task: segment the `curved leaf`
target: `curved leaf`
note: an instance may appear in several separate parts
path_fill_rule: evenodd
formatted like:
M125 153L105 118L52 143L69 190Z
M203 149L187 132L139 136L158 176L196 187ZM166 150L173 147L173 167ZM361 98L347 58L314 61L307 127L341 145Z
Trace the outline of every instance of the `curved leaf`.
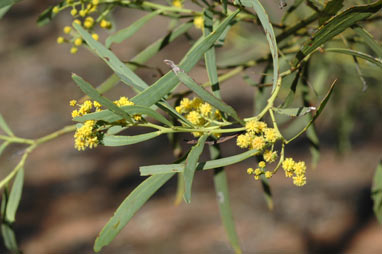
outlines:
M9 127L2 115L1 113L0 116L0 129L1 129L7 134L10 136L14 136L14 134L10 128Z
M325 52L331 52L345 54L358 57L368 61L382 68L382 60L373 57L369 55L362 52L357 51L343 48L327 48L326 47Z
M142 142L156 137L161 135L163 133L159 131L155 131L157 132L152 132L138 135L130 136L123 136L109 135L105 135L102 140L103 145L108 146L122 146L134 144Z
M6 219L11 223L15 221L15 217L18 206L21 198L24 180L24 170L22 167L17 173L9 195L9 198L7 203L6 212Z
M295 117L302 116L312 111L316 110L316 108L314 107L300 107L298 108L273 108L274 111L280 114L291 116Z
M154 193L174 175L173 173L171 174L165 174L152 176L148 178L144 181L129 194L127 198L123 201L116 211L111 219L107 223L99 234L95 242L94 247L94 252L99 252L103 247L108 245L126 225L137 211L141 208Z
M219 159L202 162L197 163L197 170L207 170L226 166L234 164L242 161L255 155L259 152L255 150L250 150L240 154ZM185 164L163 164L161 165L141 166L139 170L141 175L143 176L147 175L164 174L175 172L184 172Z

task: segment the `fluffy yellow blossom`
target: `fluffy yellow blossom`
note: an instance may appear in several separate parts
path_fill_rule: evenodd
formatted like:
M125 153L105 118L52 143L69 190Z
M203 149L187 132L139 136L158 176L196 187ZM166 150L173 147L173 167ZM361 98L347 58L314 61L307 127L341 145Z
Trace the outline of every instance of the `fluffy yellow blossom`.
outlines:
M266 123L260 121L254 120L250 120L252 121L248 121L245 126L247 132L257 133L261 133L266 127L267 126Z
M201 132L192 132L192 135L195 137L199 137L203 135L203 133Z
M99 0L92 0L92 4L94 5L98 5L99 4Z
M52 10L53 13L56 14L60 11L59 7L57 6L55 6Z
M300 161L296 163L295 163L293 167L294 171L295 174L298 175L304 175L306 172L306 166L304 161Z
M290 178L293 176L293 172L291 171L285 171L285 177Z
M115 104L120 107L123 106L127 106L134 105L134 103L128 100L128 98L124 96L123 96L118 100L114 101L114 105Z
M75 141L75 148L80 151L85 149L86 147L93 148L97 146L99 142L97 137L94 132L95 124L96 122L93 120L88 120L90 121L85 121L85 122L81 127L77 128L77 129L74 135Z
M293 171L293 170L295 163L293 159L291 158L287 158L282 162L282 166L285 171Z
M79 113L78 111L79 110L73 110L72 113L72 118L74 118L81 115Z
M94 19L91 17L87 17L84 22L84 27L89 29L90 28L92 27L94 23Z
M199 108L200 113L204 116L208 116L212 110L212 108L210 104L208 103L204 103L200 105Z
M70 26L66 26L63 28L63 32L66 34L69 34L71 32L72 28Z
M254 172L253 168L248 168L247 170L247 174L253 174Z
M263 172L263 170L259 168L256 168L254 172L254 174L258 176L262 174Z
M110 28L111 27L111 23L108 21L104 19L102 19L100 23L100 27L103 28Z
M63 44L65 41L65 39L61 36L60 35L57 39L57 43L59 44Z
M99 102L95 101L93 101L93 103L94 107L99 108L102 106Z
M190 110L192 107L192 101L191 103L190 99L186 98L183 98L180 102L180 106L182 110L180 111L185 112L186 112Z
M87 15L87 11L85 10L81 10L80 9L79 14L81 17L85 17Z
M265 128L264 131L265 140L268 142L273 143L275 143L279 137L278 133L277 132L274 128Z
M76 47L72 47L70 50L71 55L72 54L76 54L78 52L78 48Z
M264 138L261 136L255 136L255 138L253 138L252 143L252 148L258 150L262 150L266 144Z
M173 0L172 4L173 6L178 8L182 8L182 1L180 0Z
M77 103L77 101L76 100L72 100L69 102L70 106L74 107Z
M82 38L76 38L74 41L74 45L77 46L78 46L82 45L82 41L83 43Z
M260 178L260 176L256 175L254 175L254 179L257 180L261 179Z
M293 184L295 184L295 185L300 187L306 184L306 179L305 175L296 175L298 176L294 176L293 179Z
M80 106L79 113L82 115L84 115L90 112L93 107L93 103L89 100L87 100Z
M99 35L97 33L93 33L92 36L93 39L97 41L99 40Z
M191 107L196 109L197 108L201 105L200 104L204 103L203 102L200 98L196 97L191 101Z
M79 19L75 19L73 22L73 25L75 23L81 25L81 21Z
M190 111L192 112L188 113L186 117L188 121L189 121L194 125L199 125L201 121L201 117L199 113L196 111Z
M261 168L265 168L266 167L266 163L264 161L260 161L258 164L259 167Z
M266 150L263 154L263 157L266 162L271 163L275 161L277 157L277 152L275 151Z
M269 179L270 178L274 175L273 174L271 171L266 171L265 173L265 177Z
M246 133L247 134L242 134L238 136L236 142L237 146L239 146L241 148L246 148L250 146L252 140L250 136Z
M195 17L193 22L195 27L202 30L204 27L204 20L202 16L199 16Z
M77 14L77 9L73 8L70 13L72 16L76 16Z

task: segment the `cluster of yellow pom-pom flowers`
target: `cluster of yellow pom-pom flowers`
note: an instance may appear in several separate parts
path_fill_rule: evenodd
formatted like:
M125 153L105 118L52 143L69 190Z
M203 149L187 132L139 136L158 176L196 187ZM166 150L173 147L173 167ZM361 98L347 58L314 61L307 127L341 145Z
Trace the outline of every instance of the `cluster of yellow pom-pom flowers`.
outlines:
M97 40L99 39L99 35L93 31L98 23L101 28L107 29L111 28L111 22L106 20L104 17L107 13L103 12L100 16L98 12L98 7L100 3L100 0L66 0L65 4L61 6L57 6L53 7L52 11L55 15L66 9L71 8L70 14L72 15L74 19L73 22L83 26L87 30L92 34L93 39ZM83 43L83 39L73 30L72 26L65 26L63 29L64 34L70 35L72 38L65 38L64 36L60 36L56 39L58 44L69 43L73 44L70 51L73 54L77 53L78 49ZM90 15L94 16L99 15L96 19Z
M87 148L93 148L98 146L101 134L98 129L103 126L98 126L96 121L92 120L86 120L83 124L79 124L74 135L75 141L74 147L79 151L84 150ZM78 104L76 100L71 100L69 104L73 107L79 108L72 111L72 116L73 118L85 115L94 112L98 112L102 110L101 108L102 106L99 102L95 101L85 100L82 104ZM123 96L118 100L114 101L114 105L115 104L120 107L125 106L134 105L134 103L128 100L128 98ZM137 121L141 120L141 115L134 115L134 119Z
M191 100L188 98L184 98L180 101L180 105L175 108L178 113L185 115L186 119L192 124L196 127L207 127L212 126L222 119L222 116L219 110L216 109L208 103L202 101L200 98L196 97ZM191 133L196 137L200 136L203 133L197 132ZM214 134L215 137L219 137L219 134Z

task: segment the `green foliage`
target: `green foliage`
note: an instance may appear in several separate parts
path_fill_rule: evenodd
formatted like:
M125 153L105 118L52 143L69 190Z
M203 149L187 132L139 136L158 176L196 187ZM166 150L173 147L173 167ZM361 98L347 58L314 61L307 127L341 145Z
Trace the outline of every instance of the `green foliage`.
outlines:
M280 21L269 19L271 10L266 10L258 0L210 1L192 1L192 8L184 8L181 1L171 6L149 1L127 1L111 0L105 1L62 1L55 6L48 7L37 20L38 25L47 24L57 15L70 9L75 20L64 37L59 37L58 44L67 43L72 45L71 53L76 53L79 47L87 49L103 60L114 73L97 87L75 74L71 76L86 97L72 104L80 109L73 111L73 120L78 123L37 139L25 139L16 136L0 114L0 128L6 135L0 135L0 155L12 142L29 146L18 164L0 183L0 188L4 187L2 203L2 233L6 247L14 252L18 250L12 226L21 195L24 178L24 165L30 153L38 146L63 134L75 132L76 149L81 150L98 146L124 146L146 141L165 134L169 136L176 156L175 163L143 166L139 168L141 176L149 176L126 197L94 242L94 250L98 252L110 243L127 224L133 216L174 174L178 173L177 204L183 196L187 204L191 202L192 186L196 170L214 170L213 178L221 217L229 241L236 254L241 252L229 198L228 181L224 167L249 159L258 159L258 169L249 168L246 172L261 182L268 207L272 210L274 205L270 187L271 178L281 167L297 186L305 185L305 163L285 158L284 153L288 144L305 133L309 139L313 165L317 164L320 156L319 137L315 122L326 106L333 93L336 82L328 80L331 74L328 64L356 68L356 73L366 88L367 77L380 78L382 50L381 44L367 31L367 25L376 22L372 18L382 7L382 0L344 9L345 1L296 1L286 9L282 5L284 14ZM172 60L164 60L172 68L149 86L135 71L177 38L188 33L194 24L201 36L194 41L179 63L175 64ZM114 44L125 42L158 16L168 19L171 25L167 34L152 43L127 62L123 62L111 49ZM254 90L254 113L244 120L238 111L222 98L222 84L239 74ZM109 20L114 8L138 9L146 14L134 22L108 36L103 44L95 33L95 24L109 30L113 25ZM377 218L381 221L382 194L381 181L382 167L380 163L376 171L373 189L374 208ZM120 80L136 93L129 101L125 96L114 102L103 95L117 85ZM234 155L222 157L219 145L234 138L239 147L248 150ZM198 84L191 71L203 58L208 80L205 84ZM178 133L190 134L199 139L187 141L192 145L186 155L181 156ZM246 70L260 63L265 63L264 74L260 81L253 81ZM17 1L5 0L0 3L0 18ZM143 134L127 135L120 132L129 131L130 127L151 129ZM342 58L331 59L332 53L351 56L353 61L347 62ZM210 160L199 161L206 146L210 149ZM307 18L298 14L298 9L310 7ZM183 83L187 90L180 93L175 89ZM281 128L286 121L292 122L289 128ZM311 88L309 79L313 76L315 81ZM8 187L13 179L13 186L8 195ZM253 34L259 26L262 33ZM219 54L233 57L219 58ZM347 100L346 94L340 100ZM187 98L191 94L198 97Z

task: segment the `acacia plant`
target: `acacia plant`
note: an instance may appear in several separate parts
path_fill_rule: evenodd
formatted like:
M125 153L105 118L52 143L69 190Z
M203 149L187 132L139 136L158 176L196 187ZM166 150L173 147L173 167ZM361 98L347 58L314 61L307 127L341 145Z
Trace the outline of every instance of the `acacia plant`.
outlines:
M121 204L95 240L94 249L97 252L110 243L136 213L158 189L173 177L177 176L178 184L176 196L187 203L191 202L191 192L195 170L212 170L221 218L229 241L236 254L241 252L230 206L227 178L224 167L249 159L257 160L256 166L242 171L262 183L269 207L273 207L269 185L274 174L282 174L298 187L310 184L305 175L307 167L304 161L296 161L288 155L288 144L303 135L307 136L311 143L312 160L315 165L319 157L319 140L316 133L315 122L327 104L336 86L336 76L327 65L329 60L333 66L346 66L359 77L355 83L361 84L366 91L368 81L379 80L382 66L382 45L366 30L381 19L382 1L301 0L277 2L283 14L282 18L269 19L269 10L261 5L271 1L245 0L226 1L198 0L187 1L103 0L66 0L56 2L42 13L36 22L40 25L46 25L58 15L72 16L72 22L63 27L57 42L74 54L79 50L89 50L104 61L115 73L98 86L92 85L80 76L72 74L73 82L84 92L84 97L70 101L73 111L71 117L75 123L38 139L27 139L16 136L0 115L0 126L5 135L0 135L0 153L12 143L27 144L27 148L18 164L0 183L3 194L1 210L2 218L2 233L5 244L10 250L18 251L12 226L22 191L25 163L31 152L44 143L66 133L74 134L74 147L78 150L93 149L99 146L125 146L147 141L161 135L167 135L172 146L167 148L169 154L173 148L174 162L163 161L161 165L140 166L139 171L142 176L148 176ZM158 17L165 17L169 22L168 32L155 40L127 63L122 62L113 52L113 45L123 42L136 33L149 21ZM151 85L146 82L134 72L181 35L189 38L192 45L179 63L169 59L163 59L169 71L160 77ZM244 117L221 96L221 90L234 85L230 79L236 76L241 77L253 90L254 114ZM120 28L113 18L113 10L123 8L140 10L144 15L125 28ZM104 96L105 92L114 88L119 82L130 87L136 94L131 98L123 96L114 101ZM189 73L195 66L202 62L209 79L202 84L196 83ZM374 187L375 210L381 220L382 192L380 175ZM244 152L229 156L223 156L219 149L233 139ZM14 4L16 0L7 0L0 3L1 17ZM226 44L228 39L234 43L244 38L246 50L239 50ZM250 74L254 67L263 69L261 79L255 80ZM148 132L138 135L128 135L130 127L141 128ZM210 160L200 161L200 157L204 150L209 150ZM200 37L194 40L187 34L193 28ZM181 132L189 135L188 142L178 137ZM183 152L181 142L187 142L189 149ZM351 56L348 58L332 58L333 54ZM245 36L239 37L235 28L240 28ZM360 93L361 87L354 86L348 88ZM176 88L183 85L187 88L179 92ZM266 46L253 50L254 45ZM258 27L261 31L252 37Z

